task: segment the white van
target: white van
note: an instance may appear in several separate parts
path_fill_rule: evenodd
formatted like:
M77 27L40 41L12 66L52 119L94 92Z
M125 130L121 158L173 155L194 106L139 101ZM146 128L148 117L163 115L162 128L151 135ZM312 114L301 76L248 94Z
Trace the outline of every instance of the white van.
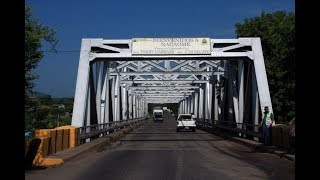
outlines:
M179 114L177 119L177 123L176 130L178 132L183 129L188 130L192 130L194 133L196 129L196 121L194 119L192 114Z

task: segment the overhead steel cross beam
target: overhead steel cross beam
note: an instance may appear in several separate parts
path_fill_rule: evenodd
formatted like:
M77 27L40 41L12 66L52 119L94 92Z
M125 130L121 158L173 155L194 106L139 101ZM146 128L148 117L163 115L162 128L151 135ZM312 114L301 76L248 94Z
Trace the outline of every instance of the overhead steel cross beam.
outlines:
M160 100L158 101L154 100L150 101L146 100L145 99L146 103L148 103L152 104L150 103L154 104L152 103L160 104L175 103L179 103L179 100L172 100L164 101Z
M253 51L248 51L244 52L242 51L234 52L230 52L230 50L238 48L244 46L252 46L252 38L227 39L211 39L211 44L226 44L227 47L217 48L213 47L210 55L179 55L175 54L171 55L133 55L131 51L132 49L131 44L132 46L132 39L120 40L107 40L101 39L95 38L97 39L82 39L88 42L89 47L98 47L105 50L114 51L109 53L101 51L90 52L90 56L89 60L91 61L97 58L111 58L118 61L123 60L132 59L130 60L145 59L150 60L154 59L158 60L159 59L165 60L178 59L182 58L186 60L190 58L192 59L209 58L220 58L243 57L249 57L250 59L254 59ZM112 45L116 45L121 44L126 46L129 48L118 48ZM230 42L232 44L239 44L239 46L230 46Z
M199 89L199 86L195 86L179 85L173 85L171 86L138 86L130 87L130 89L135 90L140 89L138 90L143 90L147 89L152 90L169 89L175 90L176 89Z
M175 90L156 90L158 91L152 90L134 90L131 92L136 93L153 93L151 94L156 93L160 94L163 93L191 93L195 91L193 90L182 90L179 89Z
M134 68L134 71L139 72L150 71L151 67L157 68L161 71L166 72L176 72L176 70L184 68L187 68L192 71L199 71L200 69L199 65L202 67L207 66L214 67L214 70L217 71L219 70L218 67L220 67L223 69L219 69L223 71L224 71L224 68L219 65L220 64L220 60L199 60L195 59L179 60L170 60L172 59L166 60L152 60L140 59L142 60L134 61L114 61L119 64L119 65L111 69L111 72L121 71L121 69L126 67L130 67ZM160 63L163 63L164 61L164 66ZM174 62L175 64L170 63L170 62ZM197 60L200 63L196 63ZM170 66L173 65L175 66Z
M153 90L146 90L132 91L132 93L139 94L162 94L160 95L165 94L189 94L195 91L193 90L187 90L189 91L182 90L176 89L178 90L161 90L157 91Z
M150 94L155 93L159 94L174 93L191 93L195 91L197 89L199 89L199 86L175 86L177 87L169 86L136 86L134 87L129 87L130 91L133 93L148 93Z
M187 97L192 94L190 93L186 94L136 94L137 96L150 97Z
M184 97L173 97L169 98L159 97L140 97L143 99L147 101L169 101L167 100L175 101L179 102L180 101L186 98Z
M183 99L178 99L174 100L176 99L165 100L157 99L159 100L153 99L154 100L144 99L144 101L146 101L148 103L178 103Z
M142 97L140 98L151 100L181 100L185 98L183 97Z
M209 76L217 75L223 75L225 70L226 69L219 67L220 61L216 61L200 60L201 61L193 60L156 60L150 61L143 60L139 61L115 61L118 65L115 67L110 69L110 75L117 75L121 76L121 81L128 80L132 80L130 77L134 76L133 80L142 80L147 78L142 76L153 76L153 78L149 78L149 80L197 80L204 79L205 76L208 80ZM151 66L160 70L161 71L151 71ZM209 67L214 68L210 71L203 71L208 69L206 68ZM178 78L180 76L189 76L188 78L184 77L184 79ZM134 72L125 71L126 67ZM164 85L168 85L168 81L161 84ZM201 76L203 77L196 77Z
M183 97L187 97L191 95L192 94L169 94L171 95L167 94L161 94L163 95L159 94L136 94L136 96L150 98L157 98L155 97L162 98L171 98L180 97L178 98Z
M200 75L203 77L198 77L194 75L183 75L186 77L182 77L182 76L178 78L179 74L175 75L134 75L132 80L132 76L122 75L121 80L121 82L126 81L139 80L149 80L147 81L156 80L167 80L165 81L174 80L200 80L204 77L208 79L210 78L208 77L214 76L212 75ZM141 77L143 76L150 76L148 77ZM162 84L163 86L166 84ZM218 74L213 74L216 75ZM152 76L154 77L149 77ZM168 77L163 77L166 76Z
M123 83L134 83L138 84L145 83L183 83L188 84L197 83L201 84L202 83L207 83L211 81L209 80L151 80L145 79L147 80L124 80L120 82Z
M153 97L149 96L151 97L139 97L144 99L148 99L151 100L149 99L156 100L154 99L159 100L178 100L179 99L180 100L185 99L185 96L181 97L175 96L177 97L163 97L157 96Z
M155 94L157 93L151 94L146 94L136 93L132 93L135 94L138 96L150 97L157 96L166 97L181 96L188 96L192 94L193 93L182 93L168 94Z
M167 72L159 71L141 72L118 72L114 71L109 74L111 75L126 75L130 76L139 75L139 76L144 75L222 75L225 73L222 71L219 72L215 71L175 71Z

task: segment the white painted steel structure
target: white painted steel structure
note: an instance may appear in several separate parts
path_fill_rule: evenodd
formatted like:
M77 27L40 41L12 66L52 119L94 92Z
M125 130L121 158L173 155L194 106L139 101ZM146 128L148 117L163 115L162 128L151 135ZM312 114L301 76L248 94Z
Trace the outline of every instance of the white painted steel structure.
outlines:
M272 113L272 107L264 61L260 38L239 38L237 39L211 39L211 54L203 55L135 55L131 54L132 46L132 41L128 39L122 40L90 39L82 39L72 121L72 126L84 126L147 116L148 103L179 103L179 113L194 113L196 118L219 120L227 120L241 123L246 122L258 124L259 114L266 105ZM235 70L235 64L237 68L237 74Z

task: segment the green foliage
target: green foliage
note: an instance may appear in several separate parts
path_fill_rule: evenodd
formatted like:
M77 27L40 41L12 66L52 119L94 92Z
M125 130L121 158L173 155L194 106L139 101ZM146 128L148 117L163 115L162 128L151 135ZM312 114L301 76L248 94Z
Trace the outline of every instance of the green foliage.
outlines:
M32 8L29 6L25 6L25 130L32 130L42 128L48 128L53 127L53 124L51 123L52 119L48 118L48 114L50 114L50 110L46 108L43 108L43 105L50 106L52 101L51 97L49 96L38 97L38 99L31 99L31 95L33 92L34 83L32 81L39 77L32 72L37 66L44 56L44 52L42 50L44 43L49 43L49 51L56 52L55 47L58 41L55 37L55 31L39 22L32 14Z
M153 109L156 107L167 107L167 109L173 110L171 111L175 114L179 113L178 112L178 105L177 103L173 103L157 104L151 103L149 104L148 105L148 111L151 116L153 112Z
M73 106L74 98L57 98L52 100L57 104L64 104L65 106L65 110L63 111L70 113L72 113L73 109Z
M27 104L25 112L25 130L30 131L32 131L36 129L42 129L53 128L57 127L57 126L59 122L59 126L68 125L72 124L71 123L71 115L73 107L73 98L60 98L59 100L55 99L53 99L49 96L41 96L34 100L29 99L28 97L29 102ZM59 108L52 105L63 105L66 107L64 108Z
M47 116L49 113L48 109L45 109L41 107L41 103L37 101L34 101L28 105L29 109L26 109L25 112L25 130L31 130L38 129L47 128L48 121Z
M55 36L55 31L52 29L46 26L42 25L39 21L39 20L32 16L32 11L31 7L27 6L25 6L25 89L26 93L28 93L32 92L32 89L34 85L32 81L37 78L37 74L36 76L32 71L33 69L37 67L38 62L43 58L44 54L44 53L41 49L43 45L43 41L48 43L51 45L49 51L51 51L55 52L55 45L59 42L55 39L54 34Z
M276 121L279 122L285 122L291 120L295 115L295 13L288 13L284 11L279 11L272 13L266 13L262 12L261 16L248 19L245 19L244 23L236 23L236 32L238 37L260 37L261 39L268 79L270 92Z

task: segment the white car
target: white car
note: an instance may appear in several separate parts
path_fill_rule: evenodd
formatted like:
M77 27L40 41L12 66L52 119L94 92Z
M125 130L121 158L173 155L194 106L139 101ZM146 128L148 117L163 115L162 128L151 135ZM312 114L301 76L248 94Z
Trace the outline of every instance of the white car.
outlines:
M188 130L192 130L194 133L196 129L196 121L194 119L192 114L179 114L178 119L177 117L177 122L176 131L178 132L183 129Z

